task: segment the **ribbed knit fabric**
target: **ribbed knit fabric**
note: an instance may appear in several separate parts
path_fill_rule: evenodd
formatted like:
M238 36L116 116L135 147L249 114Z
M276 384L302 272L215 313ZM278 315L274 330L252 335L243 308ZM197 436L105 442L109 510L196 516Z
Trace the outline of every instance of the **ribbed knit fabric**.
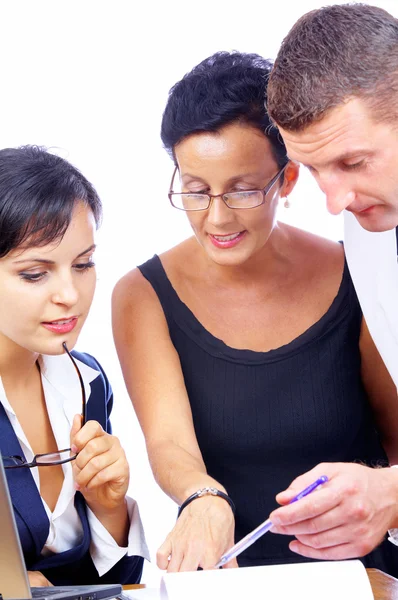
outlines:
M156 292L166 317L172 341L179 355L191 406L197 439L209 474L225 486L236 505L236 541L263 522L276 506L275 495L287 487L292 480L322 462L360 462L375 466L388 464L386 455L379 441L360 375L359 337L362 314L346 265L338 293L326 314L301 335L290 343L269 352L233 349L207 331L179 298L166 274L157 255L138 268ZM268 533L238 557L241 565L273 564L306 561L288 549L289 537ZM365 564L398 575L398 549L387 541L364 559Z

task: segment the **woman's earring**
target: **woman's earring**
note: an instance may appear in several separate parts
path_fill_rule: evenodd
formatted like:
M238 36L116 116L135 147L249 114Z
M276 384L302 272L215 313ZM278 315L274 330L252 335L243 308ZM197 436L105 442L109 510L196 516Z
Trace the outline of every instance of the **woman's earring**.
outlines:
M284 203L284 207L288 209L289 207L290 209L290 202L287 196L286 195Z

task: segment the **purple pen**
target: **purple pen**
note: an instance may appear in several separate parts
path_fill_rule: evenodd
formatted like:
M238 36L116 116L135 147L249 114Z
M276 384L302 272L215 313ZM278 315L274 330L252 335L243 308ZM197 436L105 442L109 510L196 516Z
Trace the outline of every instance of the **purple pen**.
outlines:
M263 535L271 529L273 525L269 518L267 519L228 550L220 559L214 568L219 568L240 554L255 542ZM328 481L328 476L321 476L314 482L295 496L289 503L290 504L299 500L310 494L320 486Z

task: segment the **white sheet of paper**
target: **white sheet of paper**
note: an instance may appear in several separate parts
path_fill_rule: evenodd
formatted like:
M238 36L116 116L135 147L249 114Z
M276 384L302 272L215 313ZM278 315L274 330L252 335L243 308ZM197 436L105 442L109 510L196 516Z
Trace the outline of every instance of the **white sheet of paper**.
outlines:
M373 595L368 577L365 569L360 561L348 561L300 563L269 566L265 566L164 574L161 584L161 598L171 600L242 600L246 598L253 600L351 600L355 599L366 600L373 600Z
M398 387L398 278L397 243L395 230L384 232L369 232L362 228L354 216L345 210L344 219L344 243L347 260L351 275L369 330L383 360L396 386Z
M161 600L160 592L160 588L139 588L141 589L128 590L124 590L122 596L122 600Z

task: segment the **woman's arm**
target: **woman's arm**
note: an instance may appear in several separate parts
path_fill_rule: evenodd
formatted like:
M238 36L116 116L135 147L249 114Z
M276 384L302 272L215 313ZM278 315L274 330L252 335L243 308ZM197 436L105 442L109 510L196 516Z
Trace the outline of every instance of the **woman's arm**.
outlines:
M387 454L390 464L398 464L398 405L397 390L374 343L364 319L363 318L359 343L361 356L361 371L362 379L370 401L375 419L383 446Z
M154 475L161 488L180 505L186 498L199 489L212 486L226 492L222 485L207 474L201 453L196 439L190 406L178 355L172 343L164 314L154 290L138 270L133 270L118 282L113 295L113 328L116 347L128 390L145 436L149 458ZM169 570L182 570L195 569L199 566L206 568L213 566L222 554L233 542L234 521L231 509L225 500L212 496L205 496L191 503L182 513L175 527L158 552L158 565ZM169 554L171 559L168 565Z

